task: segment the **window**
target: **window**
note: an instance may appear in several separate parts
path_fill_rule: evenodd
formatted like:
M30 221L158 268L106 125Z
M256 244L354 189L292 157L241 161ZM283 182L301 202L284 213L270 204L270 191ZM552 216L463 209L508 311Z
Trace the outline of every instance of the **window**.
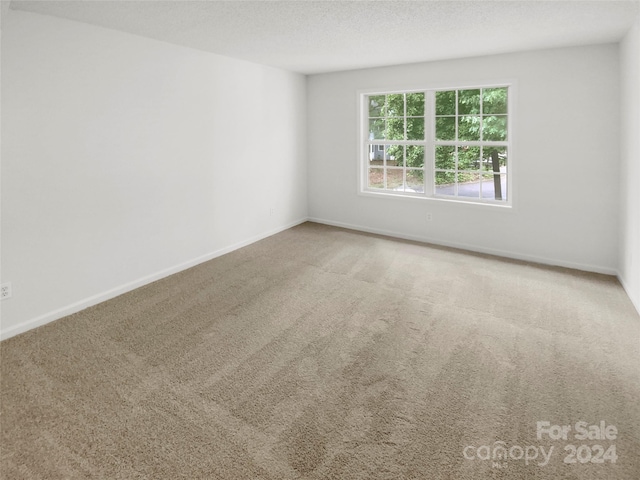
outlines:
M363 145L361 191L369 193L440 198L486 203L509 204L510 173L509 168L510 139L509 124L509 86L500 85L487 87L362 94Z

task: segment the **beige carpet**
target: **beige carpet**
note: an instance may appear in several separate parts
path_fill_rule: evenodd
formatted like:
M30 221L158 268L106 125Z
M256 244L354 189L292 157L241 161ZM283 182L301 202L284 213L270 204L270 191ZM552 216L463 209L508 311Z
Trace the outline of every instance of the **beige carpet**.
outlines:
M308 223L2 343L1 478L6 479L98 478L208 479L636 479L640 478L640 319L615 278L492 258ZM576 440L576 422L616 427L615 438ZM566 440L535 437L538 420L571 427ZM507 446L506 459L486 460L498 446Z

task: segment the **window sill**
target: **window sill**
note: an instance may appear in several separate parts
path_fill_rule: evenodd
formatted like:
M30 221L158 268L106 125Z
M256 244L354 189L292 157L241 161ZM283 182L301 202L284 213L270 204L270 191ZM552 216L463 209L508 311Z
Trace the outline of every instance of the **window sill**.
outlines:
M467 205L492 208L510 211L513 209L511 202L506 202L476 201L472 199L466 199L444 196L427 196L420 194L395 193L386 191L382 192L371 190L362 190L358 192L359 196L374 198L395 200L418 201L445 203Z

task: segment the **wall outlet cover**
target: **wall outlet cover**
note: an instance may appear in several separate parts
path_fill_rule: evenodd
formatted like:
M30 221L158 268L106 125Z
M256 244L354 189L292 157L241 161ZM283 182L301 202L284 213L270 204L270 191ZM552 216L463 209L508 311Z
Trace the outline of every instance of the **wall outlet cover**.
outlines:
M10 298L12 295L12 291L11 284L12 283L8 282L0 285L0 299L4 300L5 299Z

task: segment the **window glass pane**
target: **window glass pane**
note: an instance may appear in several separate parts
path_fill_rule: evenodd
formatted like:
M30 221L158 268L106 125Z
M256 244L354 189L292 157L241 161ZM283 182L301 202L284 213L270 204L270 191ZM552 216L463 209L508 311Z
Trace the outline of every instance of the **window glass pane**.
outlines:
M425 123L424 118L407 118L407 140L424 140L424 129Z
M471 90L462 90L458 91L458 115L475 114L480 114L480 89L475 89Z
M507 116L485 116L483 119L482 131L483 129L483 140L488 141L505 141L507 137Z
M435 146L435 169L455 169L455 151L456 147L450 146Z
M384 116L383 111L384 106L385 102L385 95L379 95L377 96L372 96L368 97L369 109L369 117L379 117Z
M501 186L502 200L505 201L508 199L508 192L507 175L505 174L501 174L500 176L501 182Z
M404 140L404 118L391 118L387 120L387 130L386 135L387 139L392 140Z
M398 190L403 191L403 168L388 168L387 171L387 189L394 190Z
M455 140L455 117L436 117L436 140Z
M475 173L468 173L458 173L458 196L480 198L480 175Z
M409 145L411 146L407 146L406 153L406 161L408 167L423 168L424 166L424 146Z
M463 146L458 148L458 168L462 170L480 170L480 147L475 147Z
M369 140L381 140L385 139L385 119L369 119Z
M435 93L436 105L436 115L456 115L456 90L451 90L449 91L439 91Z
M424 170L407 170L406 173L405 191L417 193L424 193Z
M506 173L507 169L507 147L483 147L483 157L482 162L483 166L483 170L497 172Z
M385 145L369 145L369 166L383 166L385 154Z
M507 194L506 175L482 174L482 199L507 200Z
M386 116L404 116L404 94L392 94L387 96L387 103Z
M404 166L404 146L400 145L388 145L387 148L386 166L397 166L401 167Z
M435 190L436 194L447 195L455 195L455 191L456 187L455 182L455 172L440 172L436 171L435 174Z
M406 95L407 111L407 116L424 116L424 110L425 98L424 93L420 92L421 93L409 93Z
M368 188L384 188L384 170L381 168L368 168Z
M507 114L507 87L501 88L483 89L483 114Z
M476 141L480 140L480 116L463 116L457 118L459 119L458 126L458 139L465 141Z

